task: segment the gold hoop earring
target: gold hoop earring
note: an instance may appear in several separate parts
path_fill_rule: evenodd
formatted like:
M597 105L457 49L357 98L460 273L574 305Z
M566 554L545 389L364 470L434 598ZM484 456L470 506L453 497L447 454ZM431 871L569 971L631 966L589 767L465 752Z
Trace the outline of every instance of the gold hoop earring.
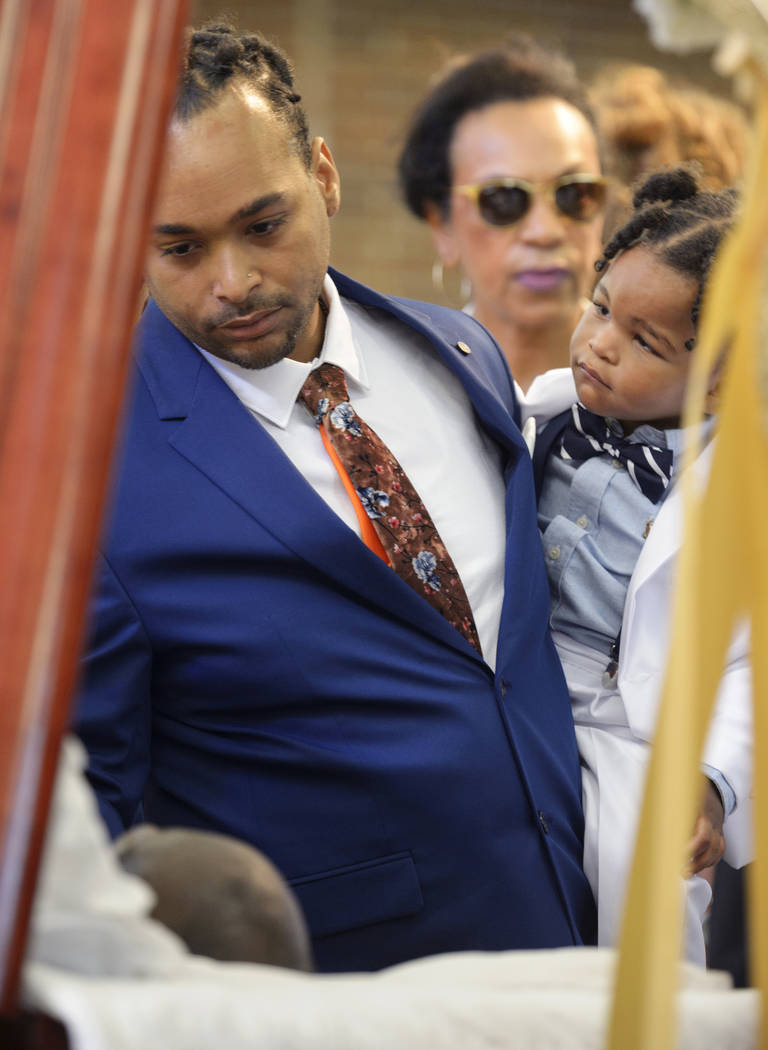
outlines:
M443 294L445 293L444 286L444 267L441 259L437 258L432 264L431 277L433 288L437 291Z
M441 296L449 301L458 297L461 301L462 307L470 301L471 297L471 284L466 275L462 274L458 291L451 294L445 285L445 276L444 265L441 259L437 257L432 266L431 275L433 287Z

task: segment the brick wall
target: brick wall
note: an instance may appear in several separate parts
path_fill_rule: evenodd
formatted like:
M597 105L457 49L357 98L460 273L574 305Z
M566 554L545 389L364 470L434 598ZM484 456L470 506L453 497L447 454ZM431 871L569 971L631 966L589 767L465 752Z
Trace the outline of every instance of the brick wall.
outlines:
M523 29L568 52L586 78L607 61L648 62L724 94L729 89L711 70L706 55L685 57L658 52L650 44L644 23L632 10L630 0L460 0L390 0L386 5L372 0L239 0L229 0L224 9L236 17L241 28L261 30L286 50L296 66L299 89L305 99L312 132L328 140L342 176L342 210L333 221L332 263L343 271L385 292L449 303L431 287L430 273L434 256L426 226L409 216L399 199L394 172L399 147L408 116L424 92L429 79L450 53L490 46L512 28ZM194 21L214 16L223 9L218 0L198 0L193 5Z

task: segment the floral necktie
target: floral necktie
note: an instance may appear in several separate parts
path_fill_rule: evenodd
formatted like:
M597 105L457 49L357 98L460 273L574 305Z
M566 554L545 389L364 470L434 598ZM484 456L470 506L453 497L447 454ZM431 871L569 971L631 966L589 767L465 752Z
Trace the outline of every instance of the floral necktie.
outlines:
M481 649L471 609L462 582L429 514L409 479L390 450L368 425L359 418L349 401L344 372L339 366L325 363L308 376L299 396L313 415L319 428L323 427L385 549L394 570L452 624L480 654Z

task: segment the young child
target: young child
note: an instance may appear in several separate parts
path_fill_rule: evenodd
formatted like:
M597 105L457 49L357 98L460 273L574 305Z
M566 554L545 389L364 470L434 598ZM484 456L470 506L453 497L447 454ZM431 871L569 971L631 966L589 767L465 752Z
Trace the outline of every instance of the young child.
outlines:
M552 421L535 437L534 464L539 490L539 520L550 584L552 629L568 682L582 764L585 819L585 870L598 902L598 944L611 945L617 941L666 653L668 609L679 530L670 499L684 439L680 421L703 288L715 253L734 216L736 201L733 192L704 193L690 172L678 169L651 175L635 194L633 215L611 239L596 267L601 277L571 340L571 366L578 402ZM705 753L702 802L690 844L689 877L686 882L686 956L703 964L705 960L702 919L710 898L709 884L694 874L717 861L724 851L723 820L749 792L749 685L746 652L733 650ZM713 380L707 412L716 409L716 385Z

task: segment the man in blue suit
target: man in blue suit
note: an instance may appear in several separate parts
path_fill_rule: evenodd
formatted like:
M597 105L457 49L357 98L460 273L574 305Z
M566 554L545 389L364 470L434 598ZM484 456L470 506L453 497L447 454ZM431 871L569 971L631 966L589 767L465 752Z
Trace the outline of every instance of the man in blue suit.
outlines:
M310 140L288 64L264 39L216 26L190 36L145 271L152 298L137 330L137 368L100 561L78 718L102 812L115 835L142 815L154 823L215 829L258 845L286 875L304 908L320 970L374 969L423 955L453 950L543 947L578 944L593 938L593 903L583 871L579 766L568 698L548 630L547 588L537 530L530 461L517 427L512 383L499 347L473 319L454 311L386 297L328 269L330 218L339 206L339 176L324 140ZM313 416L296 398L321 363L340 366L351 402L404 468L450 556L469 604L476 634L470 639L367 545L359 501L330 459Z

